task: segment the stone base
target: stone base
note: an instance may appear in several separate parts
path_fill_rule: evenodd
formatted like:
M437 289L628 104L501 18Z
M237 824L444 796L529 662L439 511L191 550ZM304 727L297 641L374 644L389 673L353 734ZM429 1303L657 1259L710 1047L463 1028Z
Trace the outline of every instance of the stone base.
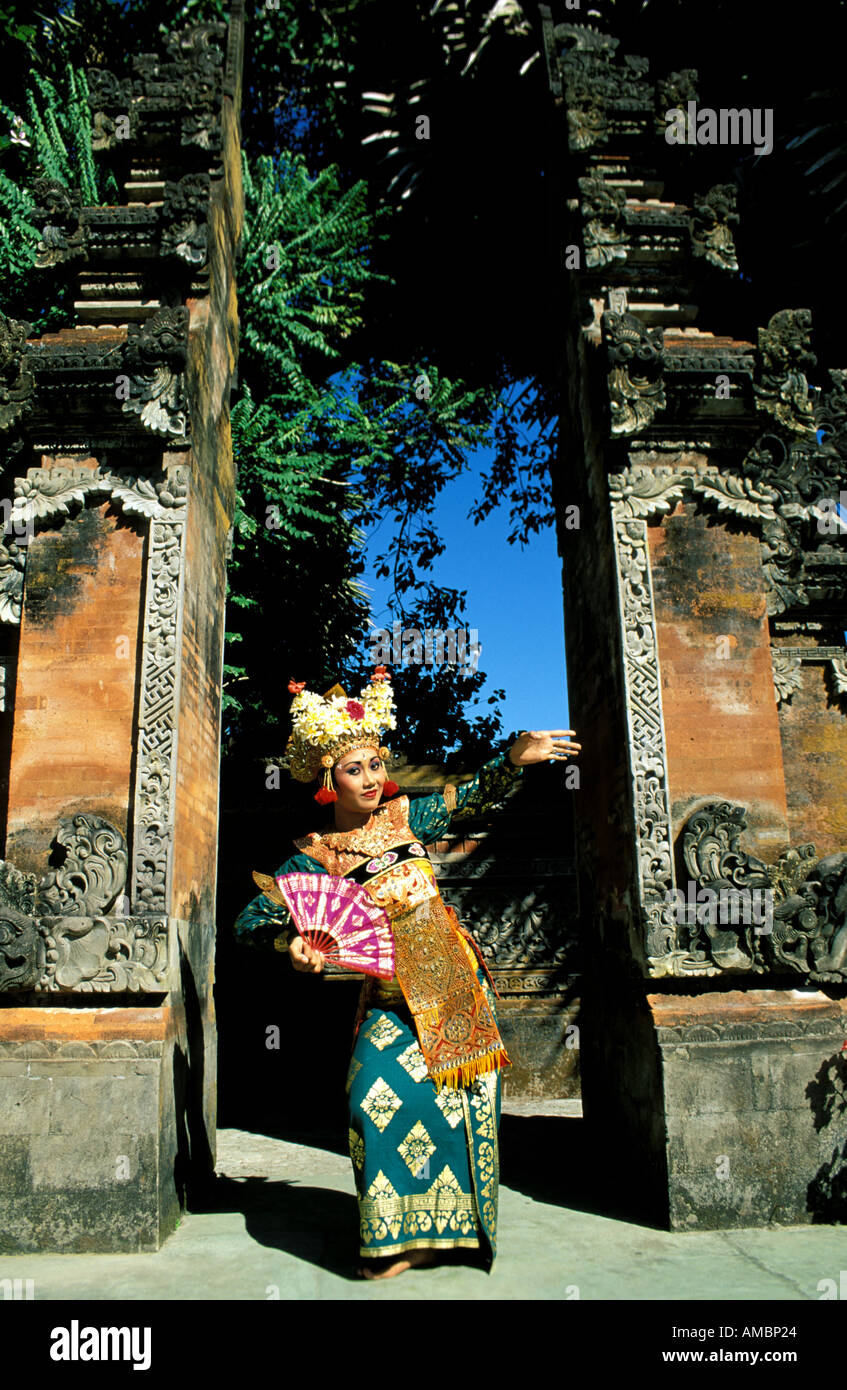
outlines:
M175 1226L181 1209L176 1179L178 1141L174 1099L174 1045L169 1008L0 1008L0 1253L49 1252L132 1252L156 1250Z
M660 995L648 997L661 1052L667 1133L670 1221L673 1229L741 1227L838 1221L847 1218L847 1209L836 1210L830 1189L839 1168L847 1167L847 1154L843 1154L845 1119L839 1112L836 1084L840 1074L842 1104L845 1067L841 1053L846 1024L839 1004L816 992L758 991L718 993L687 1000Z
M562 997L527 996L521 997L503 996L496 1005L502 1038L513 1064L503 1077L503 1098L516 1101L542 1099L577 1099L580 1095L579 1062L579 1002L572 999L566 1002Z
M844 1088L847 1077L847 1054L841 1052L847 1029L844 1005L817 992L759 990L710 992L698 995L640 994L623 989L589 1025L595 1045L584 1059L584 1111L615 1210L650 1220L669 1229L722 1229L808 1223L834 1224L847 1219L847 1146L844 1141ZM595 1044L599 1025L602 1051Z

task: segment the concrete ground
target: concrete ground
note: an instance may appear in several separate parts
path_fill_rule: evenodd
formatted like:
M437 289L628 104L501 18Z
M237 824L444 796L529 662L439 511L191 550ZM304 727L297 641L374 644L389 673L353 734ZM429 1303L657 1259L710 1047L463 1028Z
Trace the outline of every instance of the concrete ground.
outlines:
M613 1218L588 1197L578 1102L507 1103L501 1127L501 1175L498 1257L491 1275L465 1264L418 1271L376 1284L355 1279L356 1205L352 1169L339 1135L314 1135L283 1139L234 1130L218 1131L217 1189L206 1210L188 1213L160 1252L134 1255L0 1255L0 1279L33 1279L35 1300L421 1300L718 1300L722 1304L752 1300L820 1301L819 1282L838 1277L847 1264L847 1242L843 1226L814 1226L685 1233L671 1233Z

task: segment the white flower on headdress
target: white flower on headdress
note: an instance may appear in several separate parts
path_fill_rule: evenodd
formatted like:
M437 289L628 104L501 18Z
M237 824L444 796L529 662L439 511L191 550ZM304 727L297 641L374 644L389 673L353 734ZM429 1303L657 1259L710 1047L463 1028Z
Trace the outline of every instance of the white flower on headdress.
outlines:
M383 731L396 728L393 706L393 691L385 676L384 668L378 668L374 679L361 690L359 700L350 699L340 688L324 697L307 690L302 683L290 681L289 688L294 696L291 707L293 729L288 748L290 772L298 780L309 781L318 773L323 757L330 756L335 760L348 749L361 745L379 748Z

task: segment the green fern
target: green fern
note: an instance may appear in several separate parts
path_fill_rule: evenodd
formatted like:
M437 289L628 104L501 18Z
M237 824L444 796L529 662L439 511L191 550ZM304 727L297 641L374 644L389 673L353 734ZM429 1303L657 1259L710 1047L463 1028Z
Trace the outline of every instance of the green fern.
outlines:
M56 316L67 317L67 306L58 302L40 315L33 312L31 278L41 234L34 217L35 204L30 191L33 180L40 176L55 179L72 189L79 189L83 204L95 205L111 197L115 180L109 175L99 176L94 162L87 85L84 73L67 64L62 85L34 72L26 94L25 113L16 113L0 101L0 115L8 124L8 132L0 136L0 302L7 313L21 313L43 330Z

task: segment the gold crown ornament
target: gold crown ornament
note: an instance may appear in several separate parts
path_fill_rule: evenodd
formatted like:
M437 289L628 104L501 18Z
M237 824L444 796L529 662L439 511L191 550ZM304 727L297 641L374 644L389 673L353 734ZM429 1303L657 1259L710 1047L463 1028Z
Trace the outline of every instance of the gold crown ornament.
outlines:
M296 781L310 782L322 772L322 785L314 799L320 804L328 804L338 799L332 784L332 767L346 752L360 747L376 749L384 760L390 755L382 745L382 735L385 729L396 729L392 689L385 666L378 666L357 700L349 699L341 686L336 684L322 696L306 690L305 683L291 680L287 688L294 696L291 707L293 728L286 749L289 771ZM396 783L387 781L383 788L383 797L393 796L399 789Z

